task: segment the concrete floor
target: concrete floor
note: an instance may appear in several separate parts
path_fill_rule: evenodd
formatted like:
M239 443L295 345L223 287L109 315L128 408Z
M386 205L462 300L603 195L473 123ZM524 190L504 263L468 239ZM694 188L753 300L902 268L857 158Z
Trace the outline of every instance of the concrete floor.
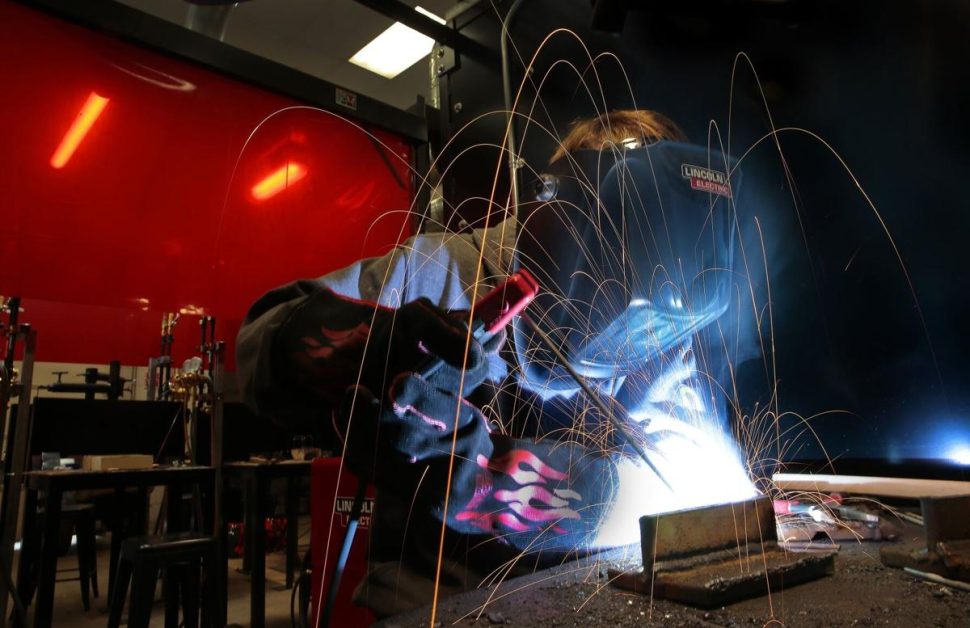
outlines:
M500 624L516 628L539 628L572 626L615 628L654 626L673 628L745 628L819 628L873 626L916 628L967 628L970 624L970 593L916 579L900 570L884 567L879 560L881 542L841 542L833 575L802 584L777 588L768 595L746 599L724 607L704 610L620 589L609 584L608 567L635 569L642 564L635 547L632 558L619 551L578 561L441 600L434 614L436 625L487 628ZM377 623L381 628L428 628L432 613L430 606Z
M100 597L91 601L91 610L84 611L81 599L79 582L75 580L56 583L52 625L58 627L93 627L103 628L107 623L107 589L110 543L110 536L99 536L97 562ZM290 608L291 589L284 589L285 577L285 555L281 552L267 554L266 589L266 628L291 628ZM230 626L249 626L250 600L250 581L248 576L239 573L242 561L236 558L229 561L228 604L228 620ZM58 560L59 578L76 578L77 560L75 551L73 548L70 553ZM152 626L164 626L164 610L161 598L161 585L156 590L156 602L152 617ZM300 531L306 531L300 547L300 557L307 551L309 526L303 524Z

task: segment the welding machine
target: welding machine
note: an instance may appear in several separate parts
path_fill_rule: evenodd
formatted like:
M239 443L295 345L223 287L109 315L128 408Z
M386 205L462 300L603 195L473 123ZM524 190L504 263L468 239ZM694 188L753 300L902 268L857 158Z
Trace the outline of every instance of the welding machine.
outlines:
M311 470L311 614L311 624L326 597L348 523L359 481L357 477L341 466L341 458L322 458L314 460ZM370 529L370 517L374 502L374 490L372 486L367 491L356 537L348 558L336 600L331 613L334 626L354 627L371 625L376 619L368 609L356 606L350 601L356 584L364 578L367 568L367 551Z

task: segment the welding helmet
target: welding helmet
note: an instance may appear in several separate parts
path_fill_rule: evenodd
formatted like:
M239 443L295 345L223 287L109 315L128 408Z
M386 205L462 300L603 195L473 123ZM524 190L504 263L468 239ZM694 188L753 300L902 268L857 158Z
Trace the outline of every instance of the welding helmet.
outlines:
M560 348L560 357L587 379L607 383L638 371L712 322L727 310L731 291L735 220L733 201L741 180L734 160L718 150L678 142L662 141L643 147L577 151L558 160L536 178L532 195L520 204L516 264L531 271L543 289L531 309L531 318ZM514 322L513 337L524 384L536 392L558 394L578 388L552 352L534 336L535 331L522 320Z

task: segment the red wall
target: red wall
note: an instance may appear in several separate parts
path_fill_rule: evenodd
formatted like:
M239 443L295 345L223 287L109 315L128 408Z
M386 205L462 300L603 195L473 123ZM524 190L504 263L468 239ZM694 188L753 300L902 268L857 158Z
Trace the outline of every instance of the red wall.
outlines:
M38 329L38 359L48 361L142 364L156 352L162 311L202 312L218 317L218 336L231 345L248 305L264 291L294 278L320 275L364 256L381 253L405 236L410 194L410 148L401 138L374 130L384 149L351 124L326 113L304 109L283 112L255 129L266 116L297 102L9 2L0 0L0 218L0 294L24 296L24 320ZM67 162L56 168L51 159L92 93L109 100ZM198 340L197 316L184 316L176 329L175 358L187 357ZM289 186L270 198L255 198L254 185L291 162Z

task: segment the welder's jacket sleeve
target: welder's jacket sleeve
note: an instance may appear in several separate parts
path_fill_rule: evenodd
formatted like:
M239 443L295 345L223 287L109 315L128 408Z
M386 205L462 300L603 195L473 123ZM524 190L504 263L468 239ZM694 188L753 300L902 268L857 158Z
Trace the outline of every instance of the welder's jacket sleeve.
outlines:
M509 220L488 230L478 232L475 240L464 234L432 234L415 236L383 256L366 259L318 279L297 281L271 291L259 299L247 313L237 338L236 352L238 380L245 402L258 412L294 428L329 417L346 388L357 383L364 340L376 317L423 297L445 310L469 310L474 294L483 295L502 278L490 276L484 268L479 274L479 251L475 243L483 241L489 267L506 273L511 265L511 245L516 230ZM333 352L324 360L325 346L318 351L315 366L321 379L309 390L302 380L306 376L293 363L292 347L283 346L294 330L286 328L306 308L312 308L319 316L317 324L306 330L310 336L322 333L330 336ZM496 355L493 359L494 378L502 378L506 371L506 364Z

